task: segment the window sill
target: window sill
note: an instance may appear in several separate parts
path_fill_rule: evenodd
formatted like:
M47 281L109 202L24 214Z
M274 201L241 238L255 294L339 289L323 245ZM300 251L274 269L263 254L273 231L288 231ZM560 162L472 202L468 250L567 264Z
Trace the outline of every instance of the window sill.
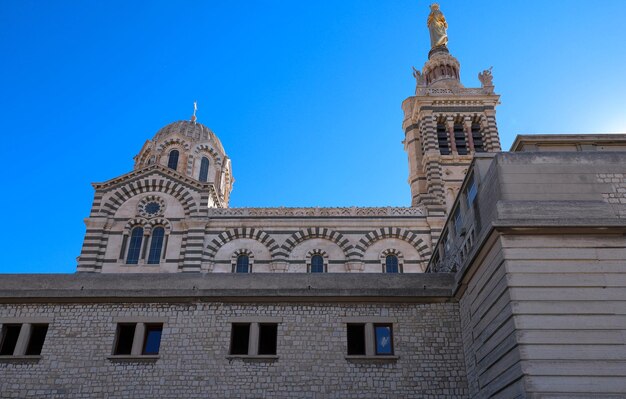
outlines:
M357 363L392 363L396 362L399 358L399 356L391 355L377 355L373 356L361 355L349 355L345 357L346 361Z
M278 360L280 358L276 355L229 355L225 357L230 361L235 360L240 360L254 362L273 362Z
M3 355L1 356L0 357L0 363L26 362L37 362L43 357L39 355Z
M114 362L140 362L153 363L157 361L160 357L159 355L111 355L106 358Z

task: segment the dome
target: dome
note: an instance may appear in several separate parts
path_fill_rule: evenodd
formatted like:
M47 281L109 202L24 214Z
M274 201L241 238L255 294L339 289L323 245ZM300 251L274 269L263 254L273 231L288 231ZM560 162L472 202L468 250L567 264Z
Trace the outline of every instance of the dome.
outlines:
M230 161L218 137L205 125L192 121L178 121L169 124L160 129L151 140L147 140L140 152L135 158L135 164L134 169L140 169L154 164L159 164L200 182L212 184L220 197L222 203L227 205L233 181Z
M208 141L213 143L216 149L223 155L225 155L224 149L218 137L206 126L197 122L185 121L178 121L169 124L160 129L153 138L154 142L162 141L171 136L176 135L184 137L193 142L199 142Z

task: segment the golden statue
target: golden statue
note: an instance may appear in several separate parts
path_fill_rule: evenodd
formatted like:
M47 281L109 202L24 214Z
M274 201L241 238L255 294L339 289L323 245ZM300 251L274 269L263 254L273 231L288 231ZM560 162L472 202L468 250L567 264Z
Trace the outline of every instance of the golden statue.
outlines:
M446 46L448 41L447 33L446 31L448 27L446 20L437 3L435 3L430 6L431 11L428 17L427 23L430 33L431 45L431 49L439 46Z

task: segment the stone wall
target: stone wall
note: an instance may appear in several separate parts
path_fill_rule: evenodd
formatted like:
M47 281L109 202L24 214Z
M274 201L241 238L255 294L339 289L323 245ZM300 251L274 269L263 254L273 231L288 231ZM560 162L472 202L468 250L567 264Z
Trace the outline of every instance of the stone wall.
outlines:
M133 398L139 397L234 398L413 398L467 397L457 303L395 304L345 303L233 303L196 301L187 303L79 303L57 304L9 304L0 306L0 319L49 317L49 328L40 360L0 361L0 391L3 397L17 398L38 397L89 398L98 397ZM158 360L140 361L109 360L115 339L116 321L124 317L154 317L165 320ZM235 318L248 316L279 318L277 360L228 359L231 324ZM396 359L376 360L347 360L346 319L356 317L382 317L393 321Z

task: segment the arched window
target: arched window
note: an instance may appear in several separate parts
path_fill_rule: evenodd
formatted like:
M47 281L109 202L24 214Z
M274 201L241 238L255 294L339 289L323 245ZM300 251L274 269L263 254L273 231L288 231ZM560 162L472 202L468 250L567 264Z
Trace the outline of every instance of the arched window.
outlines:
M399 264L397 256L393 255L387 255L385 259L385 272L388 273L398 273L399 271Z
M159 264L164 240L165 233L164 228L159 226L152 230L152 235L147 264Z
M170 168L176 170L177 168L179 156L179 151L177 150L172 150L169 154L168 164L168 168Z
M323 273L324 271L324 261L322 256L320 255L315 255L311 257L311 263L310 272L313 273Z
M202 182L207 182L208 180L209 165L209 161L208 158L204 157L201 160L200 170L199 179Z
M127 257L126 264L137 264L140 256L141 249L144 230L142 227L135 227L131 232L129 248Z
M249 257L246 255L239 255L237 259L235 272L238 273L249 273Z

